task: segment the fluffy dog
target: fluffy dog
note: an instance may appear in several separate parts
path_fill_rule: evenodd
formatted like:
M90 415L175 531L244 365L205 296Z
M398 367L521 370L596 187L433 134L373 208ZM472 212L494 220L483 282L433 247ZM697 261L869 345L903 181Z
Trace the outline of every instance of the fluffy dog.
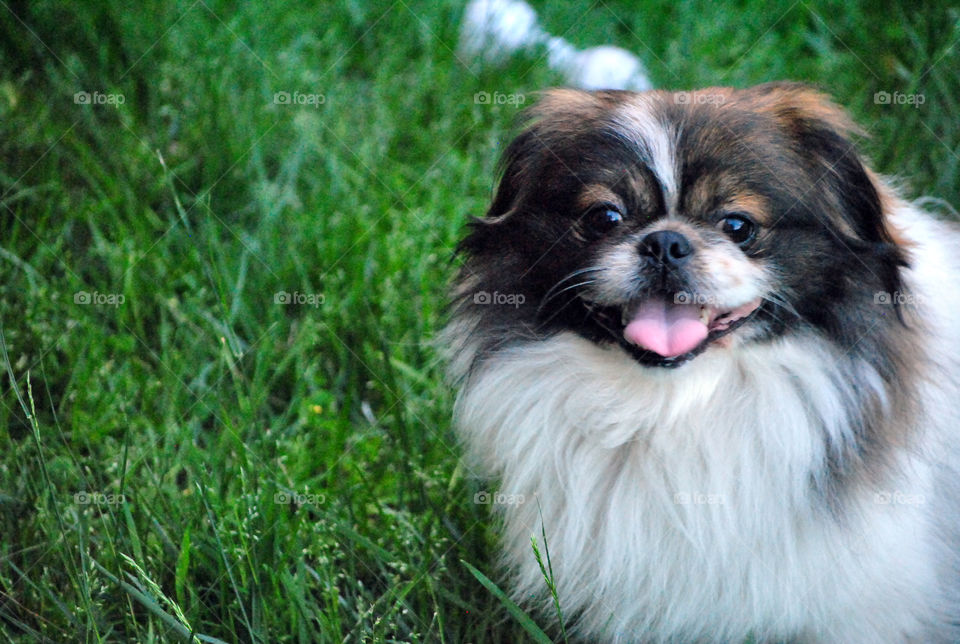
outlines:
M546 586L530 547L530 537L546 534L561 606L582 638L595 641L809 641L813 642L960 642L960 229L901 198L891 184L868 168L850 138L859 132L842 110L812 88L780 83L745 89L714 88L685 93L551 90L527 113L525 128L504 153L502 178L487 216L473 221L460 249L464 263L456 285L452 319L445 332L453 380L459 388L454 420L470 459L486 475L500 479L500 491L528 502L502 507L504 559L517 599L546 608Z

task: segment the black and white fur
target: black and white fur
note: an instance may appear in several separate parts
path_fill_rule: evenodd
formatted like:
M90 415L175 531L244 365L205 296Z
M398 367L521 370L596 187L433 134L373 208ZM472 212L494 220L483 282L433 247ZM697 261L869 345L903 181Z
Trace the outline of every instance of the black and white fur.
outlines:
M454 420L472 464L526 503L501 507L503 559L516 599L550 615L545 583L529 542L545 530L561 606L583 640L614 642L888 642L960 642L960 231L907 201L863 164L849 140L854 128L826 98L802 86L778 84L744 90L714 89L710 101L693 94L555 91L542 98L527 127L506 153L503 179L488 216L475 222L461 247L465 263L457 284L452 319L445 332L452 379L459 388ZM737 328L676 359L663 360L622 341L616 310L681 286L730 308L756 297L763 303ZM652 230L675 229L689 236L702 263L674 283L645 281L647 268L631 249ZM715 232L712 216L725 203L748 204L760 225L756 247L741 251ZM583 225L599 185L625 214L617 230L594 236ZM521 306L498 304L493 293L523 295ZM557 285L572 287L556 299Z

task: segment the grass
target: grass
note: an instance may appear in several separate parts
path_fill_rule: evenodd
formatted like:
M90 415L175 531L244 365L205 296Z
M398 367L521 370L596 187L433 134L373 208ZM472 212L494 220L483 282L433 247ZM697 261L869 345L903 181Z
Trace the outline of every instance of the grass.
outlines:
M445 291L457 263L451 253L468 215L481 213L491 192L496 155L509 138L516 108L475 104L476 91L525 94L559 82L536 52L515 58L505 69L470 71L453 54L461 9L457 4L429 2L292 4L219 2L70 3L0 1L0 324L3 342L0 414L0 639L17 641L420 641L465 642L525 641L533 631L474 574L503 583L495 566L496 532L487 506L472 501L481 485L460 462L449 421L452 396L431 340L443 323ZM611 41L640 54L657 86L677 88L789 78L820 83L875 133L866 145L880 171L908 176L912 195L931 194L960 204L959 13L946 9L866 8L839 2L644 3L603 0L536 4L547 27L582 47ZM878 91L925 96L920 107L874 103ZM75 92L97 92L123 104L77 104ZM313 104L274 104L276 92L314 96ZM562 634L546 620L538 620L552 637Z

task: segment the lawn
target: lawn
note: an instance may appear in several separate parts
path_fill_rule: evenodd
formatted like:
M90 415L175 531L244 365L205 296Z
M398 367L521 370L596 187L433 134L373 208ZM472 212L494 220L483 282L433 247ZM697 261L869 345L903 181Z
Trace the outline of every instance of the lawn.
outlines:
M477 91L521 94L529 105L538 89L560 83L537 50L514 58L502 69L473 69L455 56L461 2L226 3L216 0L127 2L0 1L0 641L489 642L526 641L529 631L463 562L503 585L496 563L496 531L489 505L473 502L484 484L462 462L449 422L452 397L434 339L444 322L446 290L458 263L452 251L469 215L482 214L495 180L496 157L514 130L515 104L476 104ZM568 3L535 3L547 28L581 47L612 42L639 54L657 87L678 88L791 79L811 82L834 94L874 136L862 143L881 172L903 176L910 196L932 195L960 205L960 10L839 2L645 2L580 0ZM561 632L539 615L535 619L554 638Z

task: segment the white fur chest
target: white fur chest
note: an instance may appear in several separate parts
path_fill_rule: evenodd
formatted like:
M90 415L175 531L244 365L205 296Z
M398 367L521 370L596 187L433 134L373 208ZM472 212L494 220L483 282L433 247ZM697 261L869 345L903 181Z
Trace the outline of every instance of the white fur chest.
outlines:
M524 495L527 503L503 508L505 561L515 574L517 597L541 597L545 586L530 547L530 536L540 537L542 514L562 606L569 615L580 613L582 633L591 639L626 641L677 638L681 641L740 641L751 633L761 639L788 637L833 641L894 641L925 599L917 591L932 575L922 533L928 528L921 504L877 502L876 494L927 494L928 473L915 461L899 463L911 486L866 492L840 525L817 496L830 446L851 442L848 413L853 393L835 366L839 360L820 342L794 339L769 345L711 351L677 371L652 371L638 366L618 349L603 349L569 333L498 356L473 377L457 401L457 422L473 461L500 480L501 493ZM878 375L864 369L857 382L885 400ZM886 615L870 614L884 604Z

